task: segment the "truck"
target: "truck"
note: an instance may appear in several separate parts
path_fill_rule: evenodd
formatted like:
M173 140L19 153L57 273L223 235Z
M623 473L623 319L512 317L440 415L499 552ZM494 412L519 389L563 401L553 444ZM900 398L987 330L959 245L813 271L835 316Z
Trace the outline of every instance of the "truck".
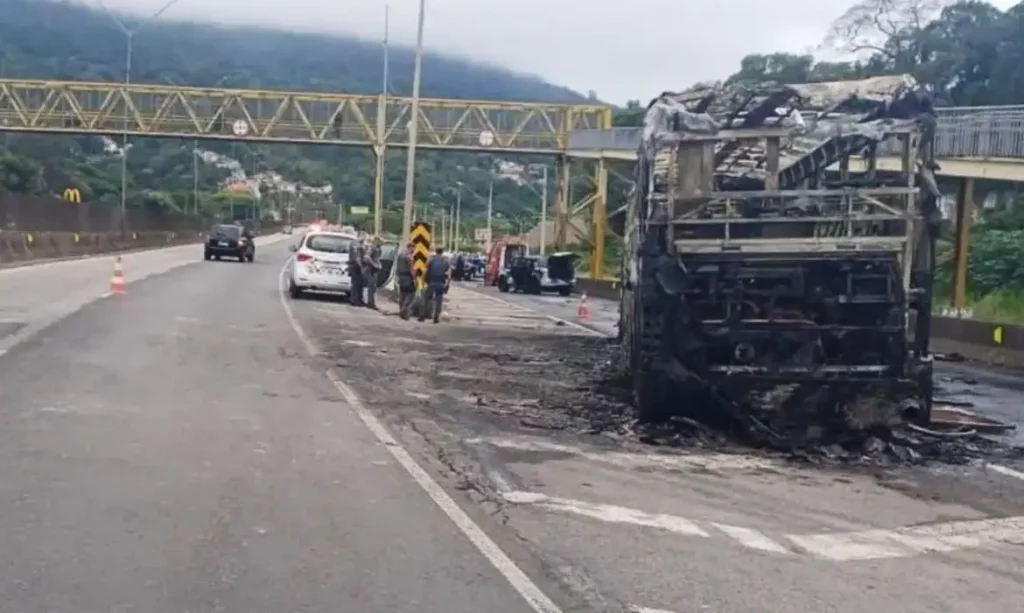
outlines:
M905 420L927 420L932 406L932 362L929 346L933 264L941 220L932 141L936 119L927 93L909 75L843 82L705 87L657 96L646 109L635 172L636 186L617 223L625 241L619 327L620 347L641 421L660 421L679 415L775 437L808 436L808 422L864 430Z

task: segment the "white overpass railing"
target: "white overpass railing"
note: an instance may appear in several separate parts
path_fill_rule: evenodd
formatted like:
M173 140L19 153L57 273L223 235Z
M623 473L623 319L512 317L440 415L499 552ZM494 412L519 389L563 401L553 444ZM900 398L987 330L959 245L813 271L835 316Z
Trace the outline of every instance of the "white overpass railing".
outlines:
M941 108L937 110L936 155L941 158L968 157L1011 158L1024 158L1024 105L1017 106L961 107ZM587 130L575 131L569 134L569 151L636 151L640 142L641 128L622 127L606 130Z

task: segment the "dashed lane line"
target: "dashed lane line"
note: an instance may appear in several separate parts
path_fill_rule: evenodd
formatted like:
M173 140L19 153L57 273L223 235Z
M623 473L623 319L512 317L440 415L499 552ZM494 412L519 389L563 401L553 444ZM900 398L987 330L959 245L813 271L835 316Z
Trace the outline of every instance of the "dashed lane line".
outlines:
M355 391L332 370L327 370L325 374L353 411L379 442L456 527L506 580L536 613L562 613L561 609L537 586L482 528L473 521L445 491L413 458L392 435L380 420L367 409ZM279 272L279 299L289 323L310 356L319 356L319 350L297 321L286 297L285 275L290 259Z
M1024 472L1019 471L1000 465L992 464L988 464L987 469L1005 476L1024 481Z
M715 523L708 524L736 544L746 548L777 555L802 554L834 562L862 561L895 558L906 558L921 554L950 552L967 549L993 549L997 547L1024 545L1024 516L992 519L955 521L916 526L818 534L782 534L780 540L775 540L763 532L749 528ZM556 497L534 492L508 491L501 495L510 504L535 507L554 512L580 516L608 523L623 524L655 529L683 536L712 538L712 532L701 527L700 522L678 516L600 503Z
M791 552L783 546L768 537L762 532L754 529L717 523L711 523L714 527L745 547L777 554L788 554Z
M710 534L688 519L673 515L649 513L635 509L615 505L592 503L584 501L549 496L535 492L512 491L502 494L503 498L512 504L529 505L553 511L583 516L609 523L627 524L658 529L680 535L710 538Z
M768 459L738 454L714 453L689 454L651 453L634 453L614 451L589 451L578 447L547 441L521 438L491 438L482 437L465 439L464 443L472 445L488 445L502 449L527 452L549 452L569 454L594 462L630 469L657 468L671 470L744 471L770 470L783 467L782 463Z
M459 288L458 292L488 301L499 305L502 310L507 312L510 309L518 309L535 317L545 319L558 325L568 326L578 331L590 336L607 337L607 334L572 321L547 314L539 310L486 294L482 292Z

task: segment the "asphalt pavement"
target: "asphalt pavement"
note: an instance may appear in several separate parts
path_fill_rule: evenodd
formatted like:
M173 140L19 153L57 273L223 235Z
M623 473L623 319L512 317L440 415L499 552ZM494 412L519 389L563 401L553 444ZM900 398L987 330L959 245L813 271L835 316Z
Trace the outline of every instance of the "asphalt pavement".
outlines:
M253 613L369 611L522 613L532 608L480 551L479 545L430 498L309 357L281 303L278 285L281 266L288 258L285 243L268 237L259 247L255 263L201 262L201 248L192 246L125 256L127 294L105 297L113 259L100 258L0 272L4 312L16 334L30 328L34 335L6 336L7 352L0 359L0 526L0 610L13 613L213 613Z
M506 524L548 556L570 560L589 583L623 599L661 611L768 612L974 612L1017 609L1024 584L1024 477L1019 463L1008 466L984 464L879 467L849 470L793 464L754 453L740 454L639 445L634 438L477 427L479 435L461 434L508 504ZM498 293L491 288L465 287L531 313L562 319L613 335L617 314L612 301L587 299L585 318L579 318L579 299ZM959 379L959 388L948 384L963 372L944 368L939 378L947 400L970 395L981 410L1013 418L1020 413L1019 390L993 381Z
M578 321L576 301L453 289L441 324L410 322L329 299L288 300L280 290L281 270L289 256L286 237L265 237L252 264L203 261L195 245L125 256L127 295L107 295L113 260L105 257L0 272L0 460L5 469L0 481L0 610L15 613L252 613L369 611L530 613L658 612L761 613L967 613L1018 610L1024 577L1024 472L978 464L849 471L794 465L756 454L656 448L628 436L576 431L552 416L587 410L583 389L615 320L613 304L588 300L588 318Z

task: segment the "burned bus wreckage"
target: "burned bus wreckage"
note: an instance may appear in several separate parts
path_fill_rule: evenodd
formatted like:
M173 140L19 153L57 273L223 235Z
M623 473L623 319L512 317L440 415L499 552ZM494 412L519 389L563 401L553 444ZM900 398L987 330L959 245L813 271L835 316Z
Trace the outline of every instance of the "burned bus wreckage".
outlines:
M932 367L929 344L933 260L940 219L932 144L935 120L929 98L910 76L894 76L855 81L762 87L758 91L720 88L661 95L647 107L636 172L637 187L625 210L620 337L641 420L656 421L676 415L743 424L770 437L791 437L812 421L857 431L928 417L932 401ZM878 152L902 158L901 173L875 171ZM850 162L862 159L861 174L850 173Z

